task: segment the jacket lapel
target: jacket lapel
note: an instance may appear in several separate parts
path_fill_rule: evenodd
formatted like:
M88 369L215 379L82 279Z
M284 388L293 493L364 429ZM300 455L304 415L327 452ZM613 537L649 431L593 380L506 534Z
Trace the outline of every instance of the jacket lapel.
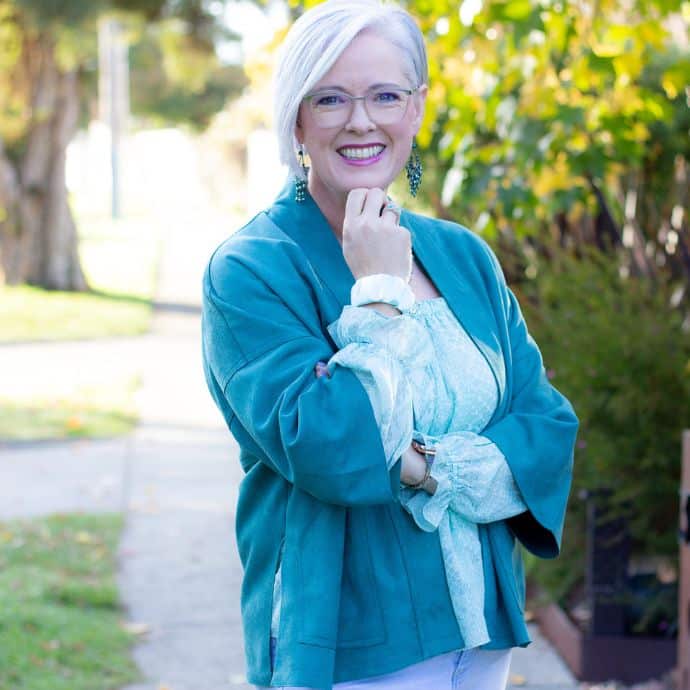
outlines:
M271 219L301 247L322 283L335 297L341 308L350 302L350 291L355 279L344 258L341 246L326 219L310 195L307 193L305 200L299 203L294 200L294 184L288 182L273 205L268 212Z

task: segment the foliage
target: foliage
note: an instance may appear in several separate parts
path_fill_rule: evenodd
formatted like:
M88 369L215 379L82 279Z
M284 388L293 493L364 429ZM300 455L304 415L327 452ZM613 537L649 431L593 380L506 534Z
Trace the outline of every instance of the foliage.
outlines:
M446 0L411 0L408 4L427 36L430 60L430 87L427 112L419 142L429 151L425 161L443 184L425 191L438 210L492 236L501 230L518 236L533 235L547 229L580 231L584 221L609 208L620 224L637 219L633 205L625 209L628 193L662 193L664 217L670 226L670 205L688 203L672 164L677 154L687 159L690 147L686 85L690 83L690 58L687 50L673 45L667 26L672 21L684 32L690 17L670 16L681 9L681 0L619 2L608 0L594 4L545 0L464 2L459 6ZM658 229L657 225L643 229L652 240ZM653 168L654 161L663 161L663 167Z
M235 38L210 11L203 0L186 0L182 2L155 0L101 0L79 4L68 0L0 0L0 140L13 158L20 159L25 140L39 115L33 107L38 93L29 67L40 50L53 51L62 69L77 69L81 77L85 113L94 110L90 104L96 96L97 44L97 21L106 14L119 17L127 28L129 40L135 45L132 79L133 89L142 88L132 99L136 111L161 120L176 122L186 121L197 127L204 127L214 113L221 109L226 99L238 93L244 84L241 67L222 67L215 52L215 41Z
M206 129L212 116L222 110L230 95L238 94L245 85L246 81L242 68L238 66L219 65L215 55L200 51L194 52L188 45L188 38L180 30L179 22L143 31L130 49L131 74L130 78L131 107L134 116L157 124L188 123L198 129Z
M0 687L39 690L106 690L139 680L139 674L128 654L132 637L119 624L120 610L115 579L117 543L123 524L122 516L57 515L39 520L19 520L0 523Z
M670 305L678 295L677 287L643 278L623 278L614 259L596 250L580 251L580 257L556 248L531 260L533 278L516 287L531 332L543 352L547 372L554 385L570 399L581 421L576 451L574 477L562 557L553 563L540 563L531 574L559 597L584 575L584 502L579 498L582 490L613 488L613 505L620 507L628 503L634 506L630 524L636 554L676 558L681 431L690 427L690 321L683 322L683 311Z

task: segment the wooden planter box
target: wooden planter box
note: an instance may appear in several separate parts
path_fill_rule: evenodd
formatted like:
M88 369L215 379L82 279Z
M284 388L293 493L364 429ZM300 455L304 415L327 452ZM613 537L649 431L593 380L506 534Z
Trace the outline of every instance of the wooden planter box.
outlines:
M591 635L583 633L559 606L551 604L536 611L536 617L541 631L557 650L576 677L581 681L600 682L615 680L628 684L641 682L662 676L676 666L677 641L673 639L611 635Z

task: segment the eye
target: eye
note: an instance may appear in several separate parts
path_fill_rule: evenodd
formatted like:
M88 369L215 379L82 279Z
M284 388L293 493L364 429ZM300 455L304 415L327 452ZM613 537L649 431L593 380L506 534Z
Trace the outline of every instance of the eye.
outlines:
M400 102L402 99L401 93L393 90L388 90L384 89L373 93L373 100L375 103L386 104L394 104Z
M344 95L337 92L325 92L320 94L315 95L312 100L315 107L322 108L332 108L341 106L346 102L346 98Z

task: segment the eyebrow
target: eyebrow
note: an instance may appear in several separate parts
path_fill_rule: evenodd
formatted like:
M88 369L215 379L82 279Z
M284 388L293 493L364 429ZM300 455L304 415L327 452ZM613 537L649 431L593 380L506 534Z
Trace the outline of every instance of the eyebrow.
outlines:
M349 91L341 86L337 85L325 85L319 87L312 92L317 93L330 90L339 91L351 95ZM373 89L385 87L408 88L397 83L391 82L383 82L381 83L376 83L371 85L366 89L367 91Z

